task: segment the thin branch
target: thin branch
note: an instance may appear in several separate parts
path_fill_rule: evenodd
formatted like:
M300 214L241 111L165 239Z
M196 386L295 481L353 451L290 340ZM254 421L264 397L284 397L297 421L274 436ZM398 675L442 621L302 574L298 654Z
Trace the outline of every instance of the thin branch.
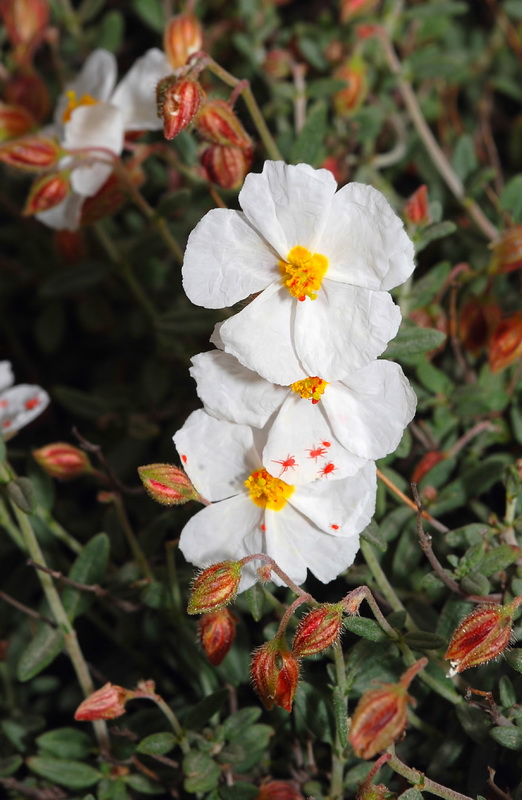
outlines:
M28 616L38 621L40 621L56 629L58 626L54 621L34 610L0 590L0 598L12 606L21 611Z
M377 469L377 475L380 480L398 497L416 513L418 510L418 506L397 487L395 485L381 470ZM422 517L432 525L437 530L442 533L447 533L450 529L441 523L430 515L426 511L422 510Z
M59 571L53 570L36 562L29 558L26 563L30 566L49 575L53 578L80 591L92 593L101 598L107 598L125 612L133 612L139 609L139 605L115 597L107 590L97 584L85 584L69 578Z

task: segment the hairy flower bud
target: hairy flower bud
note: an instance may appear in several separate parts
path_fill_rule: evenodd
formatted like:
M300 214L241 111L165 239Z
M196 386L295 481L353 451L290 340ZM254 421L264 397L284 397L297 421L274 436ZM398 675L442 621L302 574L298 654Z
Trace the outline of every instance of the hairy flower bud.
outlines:
M199 110L205 96L204 92L198 81L188 78L181 78L177 79L173 76L169 76L159 81L156 88L157 110L158 115L163 121L165 138L171 140L190 124Z
M251 674L254 687L265 707L270 710L275 704L290 712L299 678L299 663L282 637L278 637L254 650L251 667Z
M478 355L483 348L487 346L493 332L501 320L501 311L498 304L480 296L470 296L460 310L457 330L459 338L465 348L474 355Z
M122 715L125 713L125 703L129 698L129 694L127 690L120 686L115 685L107 682L104 686L87 697L76 710L74 717L76 721L88 721L113 719Z
M421 185L409 198L406 203L404 209L404 217L410 222L416 225L427 224L431 219L429 209L427 187L426 185Z
M36 136L29 136L4 144L0 148L0 161L1 161L11 166L31 171L39 171L47 169L57 164L60 158L61 154L60 146L56 140L51 139L35 135Z
M35 120L39 123L43 122L48 116L51 104L50 94L47 85L36 71L25 69L17 73L10 75L4 87L4 98L5 102L11 105L20 106L30 113Z
M312 610L302 618L299 624L293 641L292 648L294 655L299 658L309 656L322 651L339 640L342 624L343 604L332 605L326 604Z
M266 780L261 783L256 800L304 800L303 796L295 784L288 781L278 780Z
M29 111L21 106L7 104L0 102L0 142L6 141L23 136L36 127L36 121Z
M289 50L281 49L275 49L267 51L263 66L263 70L272 78L276 80L281 80L287 78L291 73L293 61L293 56Z
M70 187L69 174L65 172L55 172L53 173L45 174L41 177L36 179L29 192L22 214L25 216L30 216L50 209L62 202L68 195L70 191Z
M225 606L234 600L240 583L242 566L240 561L224 561L213 565L202 571L196 576L192 586L187 610L189 614L199 614L217 610Z
M43 447L33 451L32 455L43 470L52 477L64 479L72 479L91 472L93 468L86 453L78 448L71 445L65 442L57 442Z
M490 368L493 373L502 371L512 364L522 356L522 312L518 312L501 321L492 333L489 349L489 355L488 359Z
M144 486L151 498L164 505L174 505L183 504L191 500L198 499L198 494L184 470L172 465L159 463L138 467L138 474Z
M345 81L346 87L336 92L333 97L333 102L335 111L338 116L347 116L360 107L367 93L366 68L361 58L357 56L351 59L337 69L333 74L333 78Z
M192 55L202 49L203 41L203 32L200 24L196 17L190 13L182 13L172 17L167 24L164 35L163 46L167 57L172 67L176 69L185 65L190 57Z
M453 635L444 658L449 660L451 668L449 672L450 677L471 667L486 663L498 656L503 652L511 640L513 619L517 608L522 604L522 595L507 605L487 605L476 608L462 620Z
M417 464L413 472L411 479L412 483L418 483L439 463L447 459L447 455L443 451L434 450L432 451L428 451L420 460Z
M225 189L232 189L238 187L243 181L250 167L252 159L252 154L236 146L210 145L202 154L200 158L202 164L206 171L210 181Z
M490 268L493 273L506 273L514 271L522 267L522 225L519 224L512 227L503 232L500 238L491 245L493 255Z
M252 141L237 117L234 111L226 101L219 99L213 99L205 102L202 106L195 121L196 129L202 138L211 143L221 145L234 145L248 151L252 150Z
M407 705L414 700L408 695L407 690L413 678L428 662L426 658L421 658L404 673L397 684L385 683L377 688L365 692L360 699L352 718L349 736L349 740L357 757L368 759L390 746L405 729L407 721Z
M48 0L3 0L0 9L9 39L13 45L30 45L42 32L49 21L49 5Z
M209 661L212 665L217 666L223 661L230 649L234 640L237 623L237 618L226 607L213 612L203 614L198 623L198 635L202 646Z

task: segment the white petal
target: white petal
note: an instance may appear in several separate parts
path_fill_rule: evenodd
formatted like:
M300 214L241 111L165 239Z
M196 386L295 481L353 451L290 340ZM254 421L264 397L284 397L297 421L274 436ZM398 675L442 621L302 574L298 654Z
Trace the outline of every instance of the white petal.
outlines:
M287 385L308 376L299 361L293 343L292 322L297 302L278 281L273 283L240 312L223 323L219 330L219 335L226 351L232 354L243 364L269 381L282 385Z
M263 289L279 276L277 257L248 223L241 212L223 209L214 209L206 214L189 236L182 269L184 290L193 303L209 308L219 308L229 306L253 293Z
M312 404L311 400L304 399L290 390L290 393L270 428L267 443L263 452L263 465L273 475L292 485L307 483L323 476L327 479L331 473L328 471L330 463L335 465L335 479L355 475L364 464L366 460L350 453L336 438L322 408L322 400L317 404ZM327 386L323 399L331 387Z
M416 397L399 365L389 361L381 360L372 363L362 369L350 374L342 382L331 384L324 393L322 401L326 413L334 431L340 442L352 452L369 459L378 459L395 450L401 439L404 429L414 416L416 405Z
M102 103L92 106L80 106L72 112L70 121L65 125L64 147L71 150L84 149L89 150L89 164L76 167L71 173L71 183L74 191L83 196L92 196L97 192L112 172L112 158L110 154L119 155L123 147L123 130L122 117L120 111L112 105Z
M0 361L0 392L5 391L8 387L12 385L14 381L14 377L12 367L10 361Z
M383 194L370 186L357 183L352 183L343 187L334 197L329 218L324 231L324 254L329 258L328 278L375 290L388 290L405 281L414 269L414 246L405 231L401 220L393 211Z
M81 71L76 78L66 86L66 90L59 99L55 113L55 121L60 127L63 121L63 115L69 102L66 92L71 90L75 93L77 101L81 101L82 97L86 95L98 101L107 101L115 86L117 74L117 66L115 56L109 51L102 49L96 49L87 58Z
M85 199L84 197L78 194L72 193L60 203L47 211L41 212L35 215L38 220L49 227L56 230L67 230L74 231L78 229L80 225L82 207Z
M315 301L306 298L303 302L297 301L296 317L294 330L296 354L308 376L318 376L330 382L341 379L351 371L361 368L373 360L385 350L388 343L396 334L400 324L401 316L400 310L387 292L376 292L324 279Z
M335 472L331 473L332 479L316 481L303 487L298 487L287 501L322 530L333 535L346 536L358 534L368 525L375 510L376 490L376 474L374 461L366 463L355 476L339 480L335 480Z
M239 196L240 205L250 221L272 247L274 247L282 258L286 258L290 249L298 244L314 252L322 252L320 244L324 226L329 214L330 207L336 188L336 183L330 171L322 169L316 170L305 164L287 165L283 162L267 162L264 165L262 174L248 173Z
M162 51L156 48L152 48L146 52L144 56L138 59L115 89L110 102L120 108L123 114L125 130L160 130L163 126L163 121L158 117L156 102L156 86L160 79L172 73L172 69Z
M309 529L304 529L301 533L301 546L304 552L308 554L307 560L309 569L321 582L326 583L330 582L352 565L359 548L359 535L335 536L320 531L318 539L317 534Z
M211 415L232 422L249 425L259 428L263 427L276 409L283 403L287 390L266 381L257 374L240 364L232 355L217 350L210 352L202 353L192 358L192 366L189 371L196 381L198 395Z
M9 438L32 421L43 412L50 402L49 395L41 387L34 385L20 384L4 391L0 397L0 429L4 437Z
M310 555L301 546L300 537L307 531L313 534L314 529L307 520L288 504L282 510L278 511L266 509L264 519L266 530L266 552L291 579L299 585L306 581L307 567ZM273 572L271 580L278 585L283 585L283 581ZM315 532L320 533L315 528ZM316 546L320 543L316 541Z
M238 493L245 491L244 482L255 469L259 469L261 462L254 445L252 428L215 419L203 410L197 410L190 415L184 425L173 437L177 449L184 467L195 487L206 500L218 501Z

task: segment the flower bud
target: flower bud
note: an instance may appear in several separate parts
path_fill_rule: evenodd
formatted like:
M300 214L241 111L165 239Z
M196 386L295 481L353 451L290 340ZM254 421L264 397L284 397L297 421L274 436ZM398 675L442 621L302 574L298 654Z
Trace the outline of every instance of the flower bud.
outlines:
M32 171L39 171L50 168L57 164L61 155L60 146L56 140L34 135L36 136L28 136L5 144L0 147L0 161L1 161L11 166Z
M364 100L367 92L366 67L360 57L355 57L339 67L333 74L334 79L342 80L346 83L346 87L336 92L333 96L333 102L335 111L338 116L346 116L359 108Z
M202 571L196 577L192 586L187 610L189 614L199 614L217 610L225 606L234 600L240 583L242 566L240 561L224 561L213 565Z
M237 618L226 607L210 613L203 614L198 623L198 635L202 646L209 661L212 665L217 666L222 662L229 651L234 640L237 623Z
M522 312L517 312L508 318L501 321L494 331L491 338L489 349L489 366L492 372L496 373L505 369L512 364L522 356Z
M39 74L33 70L24 70L10 76L4 88L4 98L5 102L11 105L20 106L30 113L35 120L39 123L43 122L47 117L49 113L51 105L51 98L46 84Z
M522 268L522 225L516 225L503 232L500 238L491 245L493 255L490 270L494 273L508 273L516 270Z
M332 605L326 604L312 610L302 618L297 628L292 647L293 654L298 658L309 656L322 651L339 640L342 624L343 604Z
M419 483L425 475L429 472L439 463L447 459L447 455L443 451L433 450L426 453L417 464L413 472L411 479L412 483Z
M365 692L360 699L352 718L349 736L349 740L357 757L368 759L390 746L405 729L407 721L407 704L415 701L408 695L407 690L413 678L428 662L426 658L421 658L405 672L397 684L385 683L378 688Z
M303 796L295 784L287 781L279 780L266 780L260 785L258 794L255 800L304 800Z
M64 479L72 479L91 472L93 468L86 453L78 448L64 442L57 442L33 451L32 455L43 470L52 477Z
M277 637L273 640L254 650L251 667L251 674L254 687L266 709L271 710L275 704L290 712L299 678L299 662L288 647L283 637Z
M188 78L181 78L177 79L173 76L169 76L159 81L156 88L157 110L158 115L163 121L165 138L171 140L190 124L199 110L205 94L198 81Z
M36 127L36 121L27 109L23 108L22 106L10 105L0 102L0 142L6 141L23 136Z
M465 348L476 357L488 343L494 330L501 320L501 310L497 304L479 296L471 296L464 304L460 310L457 330L459 338Z
M151 498L164 505L174 505L183 504L191 500L195 500L199 498L198 494L184 470L172 465L160 463L139 467L138 474L144 486Z
M200 158L202 165L205 169L210 181L225 189L232 189L238 187L243 181L250 167L252 159L252 154L236 146L232 146L210 145L202 154Z
M143 170L137 165L128 162L121 165L121 170L125 171L128 179L123 179L120 174L112 173L96 193L92 196L85 198L82 208L80 222L82 226L92 225L105 217L113 215L127 202L129 194L127 181L131 181L135 186L139 186L144 180Z
M371 13L376 8L379 3L379 0L341 0L340 15L341 22L344 23L350 21L356 17Z
M172 67L175 69L182 67L186 64L191 55L201 50L203 45L203 33L201 25L195 16L190 13L181 13L171 18L167 24L164 35L163 46L166 55Z
M42 177L36 179L29 192L22 214L25 216L30 216L50 209L62 202L69 195L70 189L69 173L64 172L45 173Z
M404 217L410 222L416 225L426 224L430 222L431 218L429 209L427 187L426 185L421 185L410 197L407 201L404 208Z
M511 640L513 619L517 608L522 604L522 596L518 596L509 605L487 605L476 608L467 616L463 619L455 631L449 644L445 657L450 663L451 668L449 672L450 677L471 667L486 663L498 656L503 652Z
M221 145L234 145L250 152L252 148L252 141L241 124L234 111L226 101L220 99L208 100L202 105L195 122L196 129L202 138L211 143Z
M263 70L272 78L276 80L282 80L290 76L293 62L292 54L288 50L280 49L274 49L267 52L263 66Z
M125 703L129 698L129 694L127 690L120 686L115 685L107 682L104 686L87 697L76 710L74 717L76 721L88 721L113 719L122 715L125 713Z
M49 5L48 0L3 0L1 11L9 39L14 46L31 44L44 30L49 20Z
M386 800L395 796L391 794L389 789L383 784L374 785L372 782L375 776L384 764L388 762L391 758L390 753L383 753L377 760L371 769L364 781L359 784L357 793L356 800Z
M272 568L270 564L264 564L261 565L261 566L257 568L256 573L258 579L260 583L264 584L268 583L271 579L272 573Z

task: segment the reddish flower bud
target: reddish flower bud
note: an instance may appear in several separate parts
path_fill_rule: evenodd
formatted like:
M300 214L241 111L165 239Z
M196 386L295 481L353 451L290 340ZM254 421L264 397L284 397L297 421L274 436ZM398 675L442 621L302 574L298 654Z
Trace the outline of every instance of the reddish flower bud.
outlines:
M295 784L287 781L277 780L266 780L260 785L258 794L255 800L304 800L303 796Z
M112 173L100 188L95 195L86 198L83 204L81 214L81 226L91 225L106 217L114 214L127 202L129 191L126 181L118 174ZM125 170L129 180L137 187L144 181L143 169L133 164L128 162L120 167Z
M92 466L86 453L78 448L64 442L57 442L33 451L32 455L43 470L52 477L64 479L72 479L93 471Z
M368 759L390 746L405 729L407 722L407 704L415 701L408 695L407 690L413 678L428 662L426 658L421 658L405 672L397 684L386 683L375 689L365 692L360 699L353 715L349 735L349 740L357 757Z
M165 139L171 140L190 124L199 110L205 94L199 82L189 78L181 78L177 79L172 75L161 80L156 86L157 110L158 116L163 119Z
M237 618L226 607L214 612L203 614L198 623L198 635L202 646L209 661L212 665L217 666L222 662L229 651L234 640L237 623Z
M275 704L290 712L299 678L299 662L290 650L284 639L278 637L254 650L251 667L251 674L254 687L265 707L270 710Z
M342 23L347 22L356 17L371 13L377 6L380 0L341 0L340 17Z
M5 86L4 93L4 100L9 104L17 106L21 106L31 114L38 123L43 122L47 117L49 113L51 105L51 98L46 84L36 71L29 71L25 70L16 74L10 76Z
M200 136L210 143L222 145L234 145L250 152L252 148L252 142L233 110L225 100L216 99L206 101L199 112L195 122L196 128Z
M462 307L460 311L458 325L458 335L464 347L474 355L478 355L483 348L487 346L493 332L501 320L501 310L497 304L479 296L473 296L468 299Z
M514 271L522 267L522 225L516 225L503 232L500 238L492 244L493 257L490 268L493 273L506 273Z
M122 715L125 713L125 703L129 698L127 690L120 686L107 683L84 700L77 709L74 716L75 720L80 721L88 721L113 719Z
M36 179L31 188L22 213L25 216L30 216L50 209L62 202L68 195L70 191L70 187L69 174L64 172L56 172L54 173L45 174L41 177Z
M174 69L184 66L187 62L191 55L201 50L203 45L203 33L201 25L195 16L190 13L181 13L171 18L167 24L164 35L163 45L167 58Z
M294 60L290 51L282 49L275 49L267 52L263 66L264 71L272 78L276 80L286 79L291 73L292 65Z
M10 105L0 102L0 141L5 141L20 137L26 134L36 126L36 121L29 111L20 106Z
M27 45L32 43L43 31L49 21L49 7L48 0L2 0L0 10L10 40L13 45Z
M413 472L411 479L412 483L419 483L425 475L439 463L442 461L447 459L447 455L441 451L433 450L426 453L417 464Z
M258 569L257 567L256 574L258 579L260 583L264 584L268 583L271 579L272 572L272 568L270 564L262 564Z
M240 583L242 566L240 561L223 561L209 567L198 574L193 583L187 610L189 614L199 614L217 610L225 606L234 600Z
M174 505L183 504L191 500L195 500L200 497L183 469L167 464L160 463L139 467L138 474L151 498L164 505Z
M39 171L47 169L57 164L61 156L61 151L58 142L55 140L38 136L28 136L5 144L0 147L0 160L11 166L32 171Z
M431 221L430 210L429 212L427 185L421 185L410 197L407 201L404 208L404 217L410 222L416 225L426 224Z
M489 364L491 371L495 373L503 370L512 364L522 356L522 312L517 312L510 317L501 321L493 332L490 343L489 356Z
M453 635L444 658L450 661L449 677L472 667L486 663L498 656L505 650L511 640L513 619L517 608L522 604L522 595L507 605L487 605L476 608L462 620Z
M1 662L6 660L9 647L9 640L4 639L0 639L0 662Z
M333 74L333 78L345 81L346 87L336 92L333 96L334 109L337 115L342 116L348 115L359 108L364 100L367 93L367 82L366 78L367 70L361 58L355 57L339 67Z
M312 610L302 618L297 628L292 647L293 654L298 658L309 656L322 651L339 640L342 624L343 604L332 605L326 604Z
M232 146L210 145L201 155L200 159L210 181L225 189L232 189L238 187L243 181L250 167L252 157L250 153L236 146Z

